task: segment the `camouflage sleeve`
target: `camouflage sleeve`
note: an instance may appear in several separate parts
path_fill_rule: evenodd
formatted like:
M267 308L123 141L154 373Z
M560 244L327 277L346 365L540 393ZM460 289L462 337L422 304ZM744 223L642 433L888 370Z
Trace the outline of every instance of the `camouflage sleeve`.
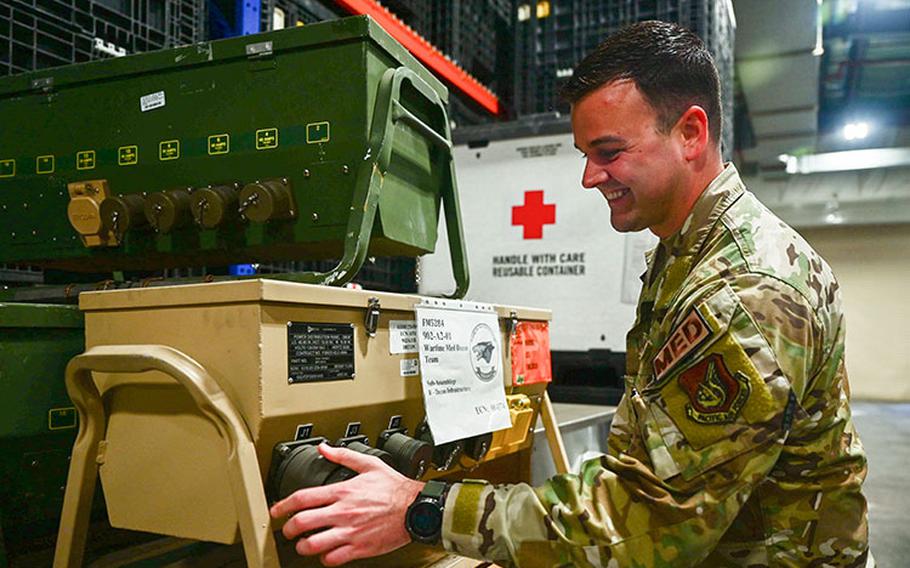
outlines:
M448 550L510 566L697 566L712 551L740 511L757 483L766 477L779 456L800 392L794 393L790 384L801 389L812 369L804 362L816 360L811 344L819 326L799 294L790 296L786 286L761 277L736 288L728 285L681 305L665 340L668 346L678 333L689 334L694 348L649 377L643 390L626 395L619 407L627 422L624 431L632 434L629 440L610 447L610 454L583 464L580 474L556 476L537 489L527 485L495 486L479 482L456 483L448 495L442 538Z

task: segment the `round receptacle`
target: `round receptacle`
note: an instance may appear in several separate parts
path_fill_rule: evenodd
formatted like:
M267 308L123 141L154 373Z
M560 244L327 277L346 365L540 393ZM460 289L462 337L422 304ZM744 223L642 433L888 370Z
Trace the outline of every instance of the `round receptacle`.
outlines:
M101 202L100 211L101 220L104 229L119 235L124 235L127 231L147 225L148 221L144 213L144 201L143 196L136 194L110 197Z
M147 199L144 206L145 215L150 225L156 230L164 234L191 223L190 202L190 192L186 189L176 189L151 194Z
M273 180L257 181L246 185L241 191L239 197L239 213L254 222L264 222L272 220L290 219L296 217L292 190L289 181L285 179L271 179Z
M229 185L213 185L198 189L191 194L190 206L193 219L200 227L208 229L216 227L231 219L236 218L238 214L237 209L239 183Z
M344 480L354 476L356 472L329 461L322 456L315 445L302 445L295 448L285 455L276 469L272 484L273 497L278 500L284 499L299 489L307 487L315 487Z
M413 438L402 433L394 433L381 440L381 449L393 456L395 469L407 476L414 479L421 477L429 466L433 451L432 446L426 442Z

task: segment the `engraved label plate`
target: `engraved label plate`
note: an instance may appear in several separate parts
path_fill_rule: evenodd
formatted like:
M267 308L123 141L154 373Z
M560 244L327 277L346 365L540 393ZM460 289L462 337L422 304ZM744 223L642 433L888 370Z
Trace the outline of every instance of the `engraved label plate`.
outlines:
M288 382L292 384L340 380L351 380L355 378L354 328L352 324L337 324L288 322Z

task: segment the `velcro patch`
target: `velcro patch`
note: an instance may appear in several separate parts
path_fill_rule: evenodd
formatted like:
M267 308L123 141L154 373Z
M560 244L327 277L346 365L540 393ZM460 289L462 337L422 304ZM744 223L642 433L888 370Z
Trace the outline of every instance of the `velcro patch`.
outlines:
M689 397L689 402L686 406L686 413L688 418L701 424L721 424L733 422L739 414L748 399L751 390L748 377L740 372L730 373L720 355L713 354L683 371L676 381Z
M471 535L475 533L477 528L479 504L482 493L487 485L484 483L469 482L460 485L454 506L453 512L451 529L454 534L463 535Z
M693 309L685 319L673 332L653 360L655 381L660 382L661 378L679 361L711 335L711 330L697 310Z

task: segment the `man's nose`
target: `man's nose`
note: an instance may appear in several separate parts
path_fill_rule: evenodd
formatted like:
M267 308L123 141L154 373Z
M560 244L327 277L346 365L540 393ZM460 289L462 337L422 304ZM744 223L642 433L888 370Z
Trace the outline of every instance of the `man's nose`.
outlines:
M602 168L592 163L591 159L586 159L585 166L582 178L582 186L588 189L596 188L599 185L606 183L609 179L609 174Z

